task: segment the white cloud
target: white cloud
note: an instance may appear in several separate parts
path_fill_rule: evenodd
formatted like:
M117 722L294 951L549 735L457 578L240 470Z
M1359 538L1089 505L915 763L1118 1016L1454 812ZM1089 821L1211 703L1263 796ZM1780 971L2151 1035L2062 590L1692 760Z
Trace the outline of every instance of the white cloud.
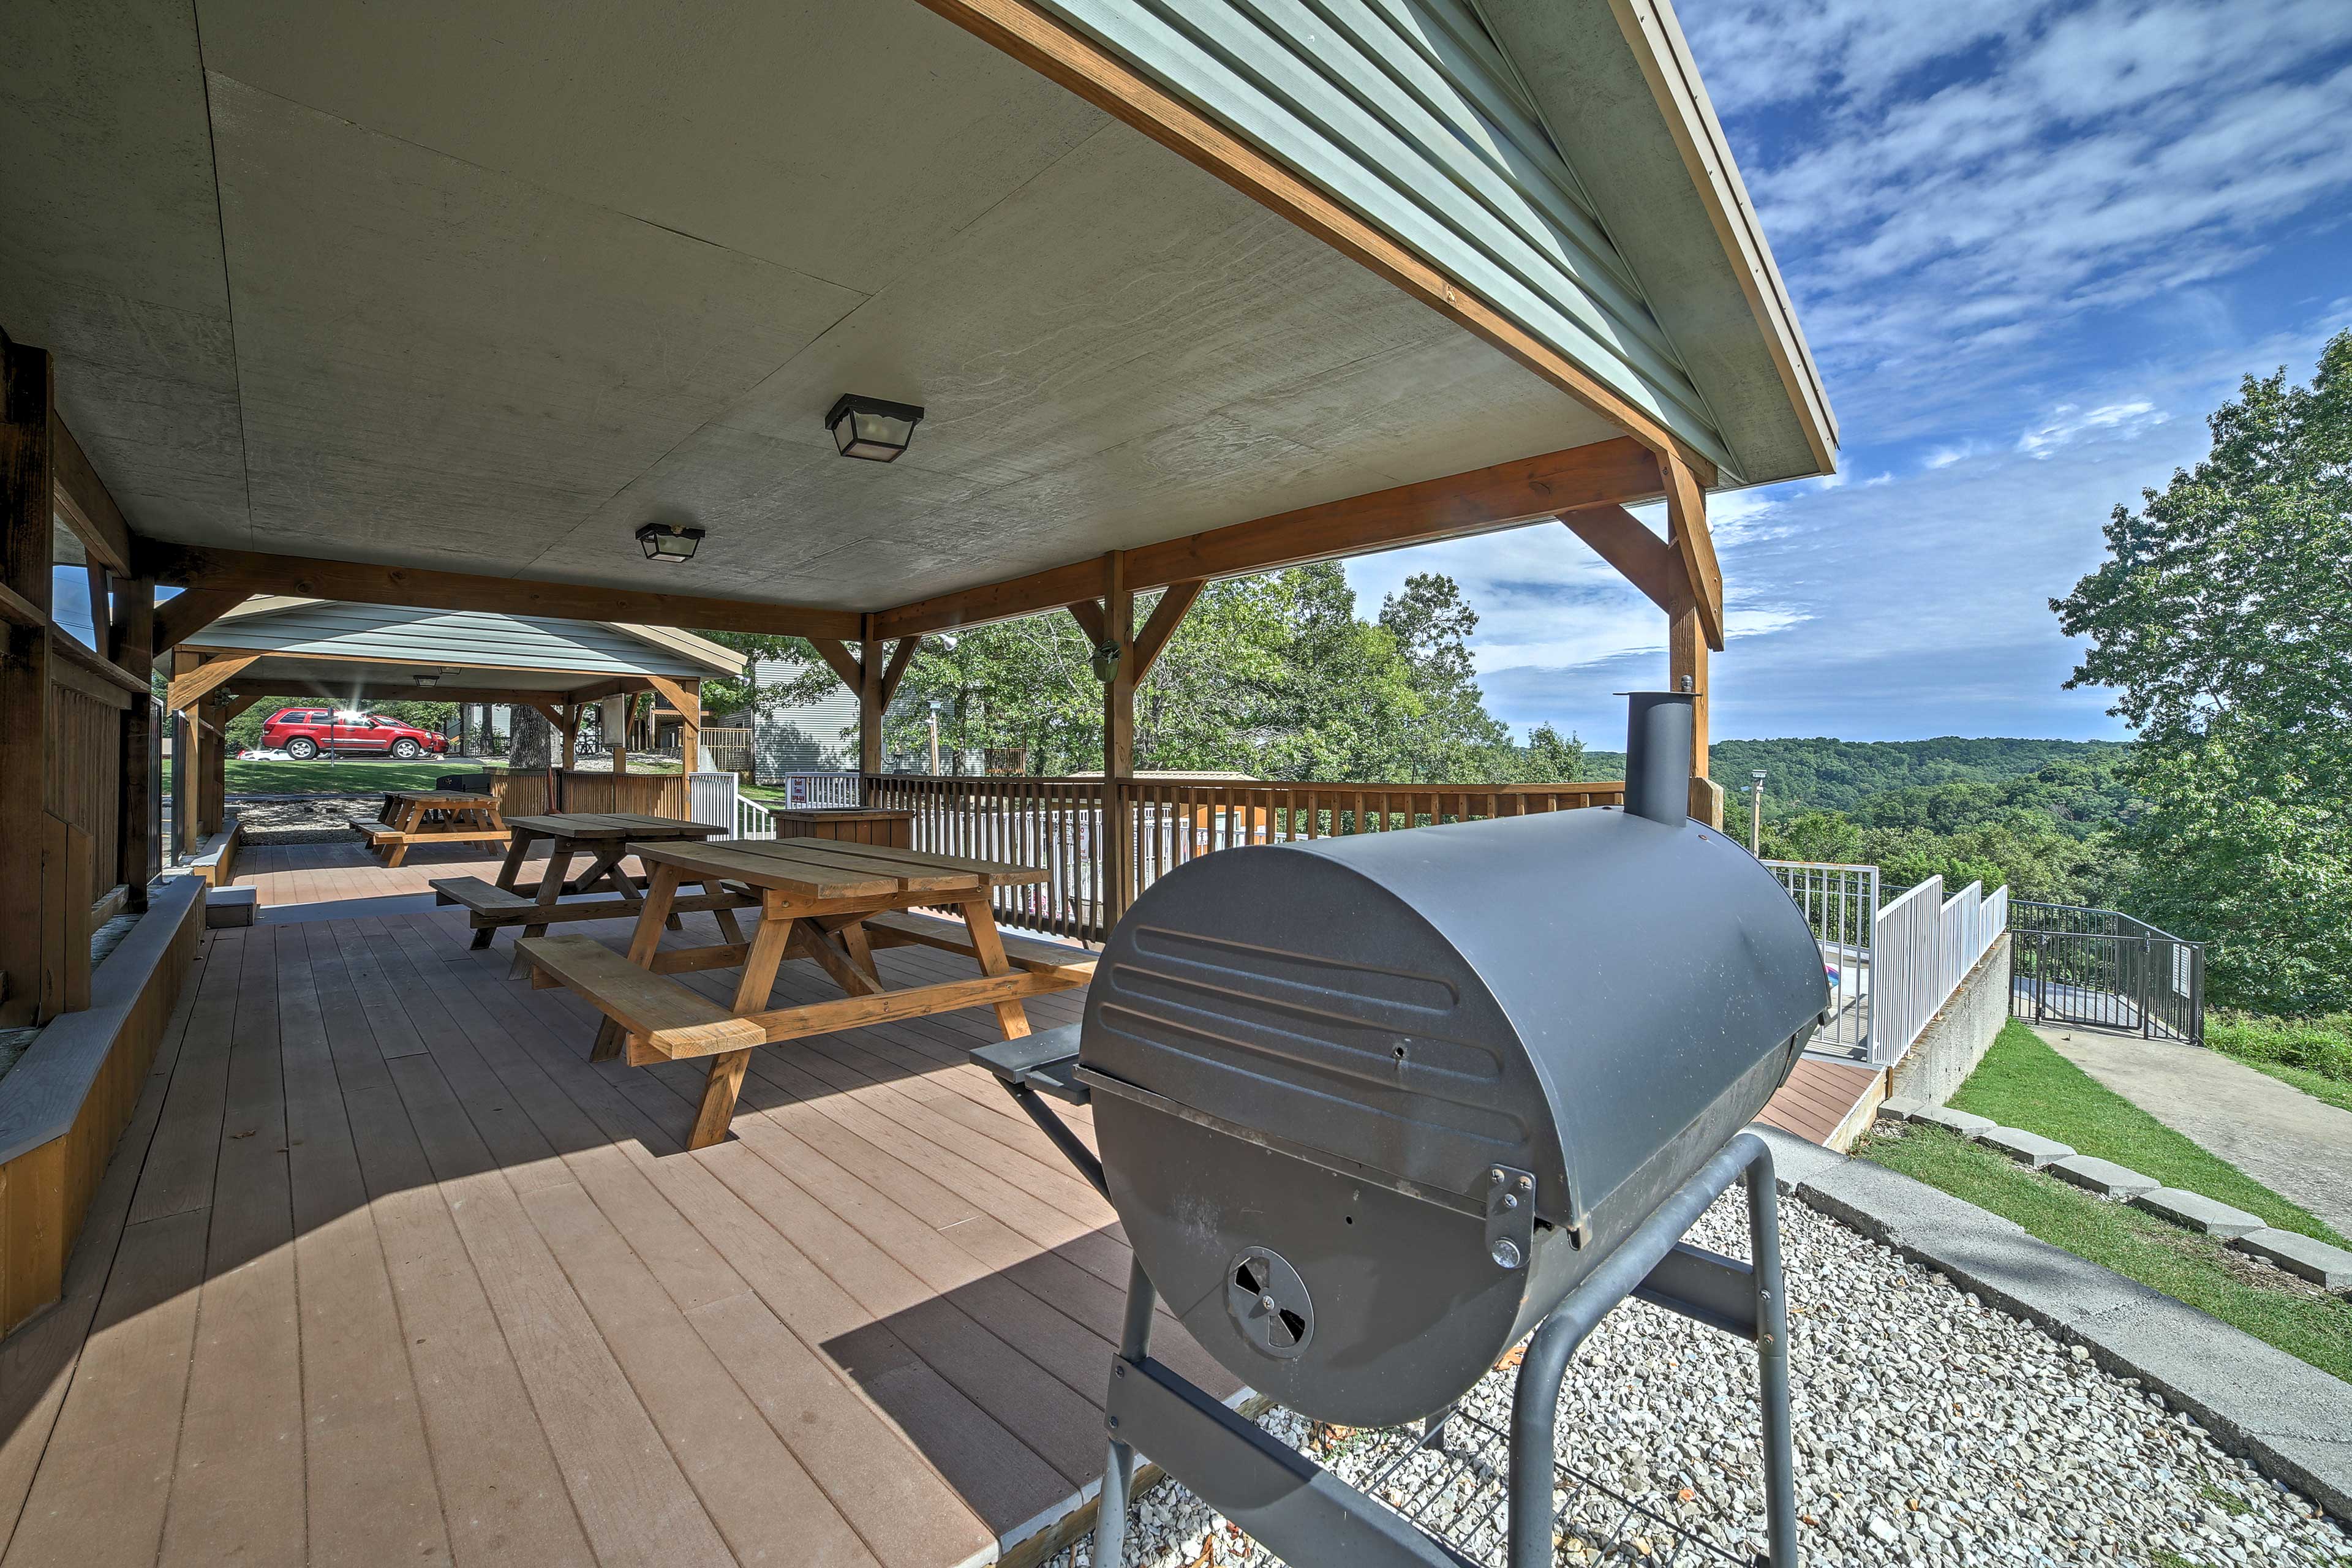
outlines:
M2044 425L2021 434L2016 450L2044 460L2057 449L2089 433L2105 432L2127 440L2165 421L2170 416L2149 401L2143 399L2126 403L2109 404L2085 411L2071 404L2060 405Z
M1986 378L2014 380L2046 369L2046 346L2076 314L2185 295L2259 258L2289 217L2341 222L2352 186L2352 5L2335 0L2220 5L2193 0L2098 0L2062 8L2002 0L1890 8L1877 0L1687 0L1685 19L1700 68L1727 121L1746 174L1842 405L1856 386L1928 418L1966 400Z

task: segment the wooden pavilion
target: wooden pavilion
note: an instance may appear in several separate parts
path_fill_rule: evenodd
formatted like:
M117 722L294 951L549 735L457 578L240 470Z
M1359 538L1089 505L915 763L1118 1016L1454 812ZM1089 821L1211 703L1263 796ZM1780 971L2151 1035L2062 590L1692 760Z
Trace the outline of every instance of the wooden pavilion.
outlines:
M753 1560L761 1554L915 1568L1034 1555L1084 1509L1118 1233L963 1066L955 1028L895 1027L755 1066L741 1142L683 1153L661 1073L607 1079L562 1034L562 992L521 994L445 949L431 916L318 921L201 940L201 889L152 887L158 663L194 695L207 628L256 597L804 636L859 697L865 789L881 796L881 712L924 638L1005 616L1067 609L1103 651L1104 777L972 785L925 808L951 843L1083 820L1093 889L1057 930L1098 931L1150 873L1147 825L1264 807L1307 833L1532 808L1528 795L1297 781L1207 805L1132 775L1132 693L1206 581L1290 564L1555 521L1625 575L1666 619L1669 682L1706 699L1726 600L1706 517L1711 491L1832 471L1837 430L1769 250L1666 0L866 0L866 4L386 7L349 1L84 6L37 0L0 9L0 1025L49 1020L0 1104L0 1322L30 1324L0 1370L0 1562ZM107 647L92 656L51 622L57 565L85 567ZM110 901L147 916L94 975L86 932ZM1693 809L1720 819L1700 747ZM1533 808L1606 802L1586 784ZM1663 501L1663 535L1624 509Z
M573 768L581 721L592 704L607 703L605 733L618 737L625 728L619 705L653 692L677 715L685 772L698 767L702 679L740 676L745 660L730 648L675 627L554 619L486 610L442 611L278 595L257 595L221 615L174 648L165 709L188 720L194 766L173 774L177 818L207 834L221 828L226 725L266 695L310 699L352 710L372 702L409 699L527 706L545 716L560 743L560 769ZM616 770L626 773L625 745L614 749Z

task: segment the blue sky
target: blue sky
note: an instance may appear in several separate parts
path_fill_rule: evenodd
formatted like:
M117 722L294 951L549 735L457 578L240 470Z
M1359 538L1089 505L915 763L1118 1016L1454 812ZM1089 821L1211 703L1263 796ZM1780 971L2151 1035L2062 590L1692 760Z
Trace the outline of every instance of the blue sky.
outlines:
M1711 512L1726 573L1732 639L1714 663L1716 735L1905 739L1947 734L2090 738L2124 735L2101 692L2060 689L2076 658L2045 605L2098 562L2106 514L2205 453L2205 417L2248 372L2307 377L2319 344L2352 313L2352 0L2023 4L2011 0L1891 5L1880 0L1679 0L1678 12L1825 375L1843 436L1840 476L1716 498ZM1455 575L1484 618L1475 647L1490 708L1519 728L1546 720L1614 747L1623 722L1612 691L1664 683L1663 617L1561 529L1549 527L1370 558L1349 566L1367 613L1411 571Z

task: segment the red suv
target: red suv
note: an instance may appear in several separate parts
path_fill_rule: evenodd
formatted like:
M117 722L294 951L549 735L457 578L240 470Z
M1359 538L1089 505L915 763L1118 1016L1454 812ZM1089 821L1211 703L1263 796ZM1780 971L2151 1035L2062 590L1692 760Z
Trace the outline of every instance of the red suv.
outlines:
M447 738L385 716L325 710L289 708L276 712L265 722L260 738L262 749L282 749L295 760L310 760L325 753L386 754L403 760L413 760L425 753L445 753L448 748Z

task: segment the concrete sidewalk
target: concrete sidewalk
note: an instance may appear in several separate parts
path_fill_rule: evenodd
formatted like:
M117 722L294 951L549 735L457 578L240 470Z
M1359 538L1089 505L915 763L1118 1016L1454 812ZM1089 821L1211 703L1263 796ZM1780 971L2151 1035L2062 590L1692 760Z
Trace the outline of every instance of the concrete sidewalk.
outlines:
M2215 1051L2176 1042L2151 1041L2076 1026L2035 1026L2039 1037L2105 1086L2346 1235L2352 1236L2352 1115Z

